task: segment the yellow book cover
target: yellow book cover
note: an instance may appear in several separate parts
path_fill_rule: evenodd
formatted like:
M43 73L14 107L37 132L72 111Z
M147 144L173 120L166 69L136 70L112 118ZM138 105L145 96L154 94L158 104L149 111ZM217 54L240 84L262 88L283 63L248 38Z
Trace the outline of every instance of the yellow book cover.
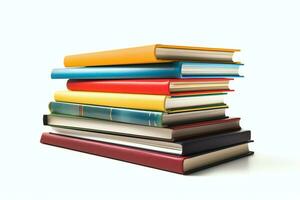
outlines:
M136 94L116 93L94 92L70 91L57 91L54 95L55 102L56 101L76 103L96 105L104 106L117 107L126 108L139 109L148 110L165 111L165 101L168 96L162 95L152 95Z
M207 47L201 47L183 46L171 45L155 44L153 45L144 46L129 48L112 50L81 54L65 56L64 63L65 67L95 66L116 65L138 64L153 63L171 62L181 60L215 61L218 62L233 62L232 58L234 53L240 49L211 48Z

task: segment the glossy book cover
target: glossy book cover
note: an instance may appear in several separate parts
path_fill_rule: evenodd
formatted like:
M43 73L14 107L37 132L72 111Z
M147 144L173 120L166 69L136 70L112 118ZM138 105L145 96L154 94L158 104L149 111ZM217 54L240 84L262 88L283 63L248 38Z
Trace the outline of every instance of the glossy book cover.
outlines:
M111 80L77 80L71 79L67 81L67 89L74 91L86 91L103 92L126 93L144 94L167 95L185 95L194 94L206 91L233 91L229 89L229 82L234 79L222 78L197 78L189 79L183 78L181 79L133 79ZM181 88L176 90L175 86L181 86Z
M52 70L51 77L53 79L126 79L149 78L228 78L237 77L241 76L238 73L232 74L212 73L212 74L204 72L200 75L196 75L193 73L188 74L190 72L183 73L183 68L187 66L189 67L189 71L193 71L197 68L224 69L230 69L234 70L239 68L241 64L210 63L190 62L174 62L170 63L146 64L127 65L119 66L88 67L57 68Z
M154 111L141 110L120 108L113 107L99 106L81 104L61 102L49 102L49 108L50 112L54 114L59 114L77 116L106 120L119 122L142 125L158 127L162 127L167 126L163 122L163 118L164 112ZM212 106L203 107L201 111L216 109L224 109L228 107L225 105L214 105ZM225 116L215 117L213 118L220 118ZM209 117L206 118L209 119Z

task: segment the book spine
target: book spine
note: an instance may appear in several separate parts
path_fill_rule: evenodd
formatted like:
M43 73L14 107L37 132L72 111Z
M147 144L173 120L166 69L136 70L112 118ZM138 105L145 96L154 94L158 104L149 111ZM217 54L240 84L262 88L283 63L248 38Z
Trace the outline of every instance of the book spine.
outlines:
M251 140L251 132L249 131L245 131L241 132L237 132L222 134L213 135L205 138L201 138L192 140L185 141L180 144L182 144L182 148L183 150L182 155L188 155L200 152L207 151L220 148L229 147L227 146L235 145L248 142Z
M183 168L183 162L186 157L172 155L151 151L134 148L117 145L106 143L80 139L69 137L57 135L49 133L43 133L40 141L41 143L56 146L74 150L87 153L110 158L124 161L132 163L146 166L163 170L182 174L184 173Z
M57 102L49 102L49 110L54 114L59 114L77 116L94 118L98 119L105 120L120 122L135 124L143 125L147 126L162 127L162 113L160 112L147 111L128 109L122 109L111 107L93 106L81 104L77 104Z
M164 95L170 95L169 85L170 81L168 79L164 81L158 82L152 82L146 79L144 79L144 81L140 79L141 81L128 80L124 81L120 80L68 80L67 83L67 87L69 90L78 91L85 91L104 92L127 93L143 94Z
M94 67L84 68L86 67L70 68L65 68L53 69L51 75L51 79L127 79L150 78L181 78L180 68L177 63L161 63L159 64L137 65L118 66Z

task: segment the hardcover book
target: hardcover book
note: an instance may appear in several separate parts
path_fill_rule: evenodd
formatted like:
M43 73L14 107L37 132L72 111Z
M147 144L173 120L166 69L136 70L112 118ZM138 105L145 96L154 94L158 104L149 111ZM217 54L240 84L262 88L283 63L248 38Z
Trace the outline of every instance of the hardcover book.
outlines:
M143 46L130 48L120 49L105 51L89 53L73 55L66 56L64 60L64 64L66 67L83 66L91 66L114 65L134 64L149 63L154 63L169 62L181 60L205 61L222 62L227 62L231 63L234 62L233 56L237 52L241 50L237 49L216 48L202 47L180 46L172 45L155 44L153 45Z
M214 134L224 132L239 130L241 129L239 124L240 118L229 118L199 122L163 128L157 127L145 126L133 124L129 124L89 118L81 117L76 117L68 115L59 115L52 114L48 115L44 115L44 125L47 125L55 127L84 130L103 133L146 138L151 138L159 140L172 141L177 141L197 137L204 135Z
M166 127L171 125L175 125L202 121L225 118L226 117L225 112L226 105L216 105L203 107L200 109L194 111L176 112L171 113L155 111L140 110L111 107L88 105L84 104L80 104L60 102L49 102L49 108L52 114L57 114L68 115L86 117L105 120L127 123L134 124L159 127Z
M225 91L229 90L229 81L233 79L221 79L223 78L215 79L212 78L208 79L202 78L204 79L147 79L107 80L68 80L67 85L67 89L75 91L86 91L103 92L126 93L146 94L165 95L181 95L197 93L197 92L201 91L218 90L216 91L225 90Z
M181 156L163 153L135 148L88 140L86 140L70 137L49 133L43 133L41 137L41 143L78 151L123 161L146 166L171 172L182 174L187 174L198 170L203 169L239 158L251 155L254 153L249 150L248 143L232 146L225 148L189 156Z
M139 94L117 93L98 92L76 91L57 91L54 95L55 101L62 102L85 104L104 106L135 109L146 110L169 112L175 111L192 110L197 110L198 107L201 111L201 107L205 106L220 105L224 105L224 97L227 93L221 93L209 91L210 92L203 92L203 94L199 94L186 96L170 95L155 95Z
M174 78L222 78L239 77L239 69L241 64L208 63L191 62L174 62L170 63L142 64L133 65L115 66L93 67L84 67L62 68L53 69L51 75L51 79L145 79Z
M53 133L66 136L97 141L126 146L144 149L174 154L181 155L188 155L195 154L212 150L219 148L222 148L243 143L250 141L251 137L250 131L238 131L223 133L216 134L207 136L203 136L191 139L174 142L170 142L139 138L122 136L118 135L109 134L105 134L97 132L86 131L71 129L61 128L57 128L53 127Z

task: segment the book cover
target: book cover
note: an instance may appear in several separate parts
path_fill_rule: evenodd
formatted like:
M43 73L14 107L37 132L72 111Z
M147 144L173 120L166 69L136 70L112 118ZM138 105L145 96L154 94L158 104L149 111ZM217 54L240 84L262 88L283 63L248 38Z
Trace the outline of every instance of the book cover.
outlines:
M229 78L240 77L238 73L229 74L225 73L219 73L215 72L211 74L202 72L204 74L196 75L190 71L194 69L201 68L214 68L219 70L226 69L237 69L242 65L240 64L209 63L189 62L173 62L169 63L142 64L131 65L117 66L91 67L83 67L61 68L53 69L51 75L51 79L141 79L170 78ZM182 72L184 67L191 68L186 72Z
M198 137L205 135L210 135L225 132L235 131L241 129L239 122L240 122L240 118L228 118L211 120L207 121L195 122L187 124L170 126L171 127L158 127L146 126L134 124L130 124L90 118L81 117L77 117L69 115L64 115L50 114L43 116L43 121L44 125L47 125L52 127L56 127L81 130L95 132L120 135L126 136L137 137L160 140L165 141L178 141Z
M137 94L119 93L96 92L75 91L58 91L54 93L54 97L55 101L62 102L85 104L114 107L136 109L158 111L168 112L170 110L177 110L189 108L195 108L201 106L216 105L224 104L224 97L227 93L220 93L212 94L211 90L208 94L195 95L179 97L175 96L159 95Z
M163 113L162 112L128 109L112 107L97 106L80 104L69 103L59 102L49 102L49 108L51 113L78 116L94 118L99 119L119 122L139 124L141 125L154 126L162 127L162 117Z
M251 131L247 130L241 130L239 131L227 132L210 135L206 135L201 137L194 138L177 142L177 143L182 145L182 155L189 155L207 151L215 149L222 148L243 143L248 142L251 140Z
M166 113L162 112L132 109L119 108L113 107L97 106L82 104L71 103L59 102L49 102L49 109L51 113L56 114L68 115L85 117L126 123L143 125L148 126L163 127L169 124L175 124L170 122L169 123L165 123L164 117ZM225 105L215 105L203 107L197 111L183 112L187 114L186 116L190 113L194 116L188 117L182 117L181 119L177 116L177 124L184 122L186 123L188 122L208 120L210 119L225 118L225 115L211 115L211 114L206 117L200 115L194 114L195 112L204 111L215 109L223 109L228 107ZM180 116L184 115L181 111Z
M210 78L212 79L208 79L202 78L204 79L142 79L108 80L67 80L67 89L75 91L87 91L104 92L127 93L145 94L168 95L174 94L181 95L194 94L203 91L207 91L210 89L191 89L188 91L175 91L177 92L172 91L172 85L178 83L185 83L196 84L200 85L207 84L215 85L219 83L228 83L231 79L222 78L216 79ZM227 91L231 91L227 88L221 87L220 88L214 87L216 88L212 90Z
M173 49L204 51L205 55L220 52L232 54L237 51L240 51L237 49L213 48L205 47L199 47L183 46L171 45L155 44L153 45L143 46L137 47L120 49L89 53L65 56L64 60L64 64L66 67L83 66L91 66L114 65L134 64L149 63L153 63L170 62L178 59L178 57L174 56L167 58L163 56L157 56L157 48L164 49ZM223 57L222 55L213 60L218 60L223 61L232 62L231 58L229 59L222 59ZM188 59L193 60L191 57L185 57L180 60L186 60ZM206 56L206 57L198 60L208 59L212 56Z
M78 138L96 141L126 146L161 152L173 154L178 155L191 155L216 149L244 143L250 141L251 137L250 131L245 130L230 132L222 133L211 135L207 135L191 139L175 142L170 142L139 138L133 137L129 137L118 135L87 131L63 128L59 128L55 127L51 132L60 135Z
M229 147L225 149L215 150L215 151L193 156L181 156L145 150L123 146L110 144L106 143L80 139L76 138L69 137L48 133L43 133L40 140L41 143L60 147L96 155L119 160L141 165L176 173L182 174L186 174L202 169L216 165L239 158L254 154L248 150L248 146L245 146L246 144ZM203 157L200 163L198 160L197 166L191 166L191 163L185 162L193 159L194 158Z
M125 108L140 109L146 110L161 111L165 111L165 101L168 96L160 95L155 95L133 94L110 93L94 92L68 91L57 91L54 95L55 101L68 102L74 103L87 104L105 106Z

